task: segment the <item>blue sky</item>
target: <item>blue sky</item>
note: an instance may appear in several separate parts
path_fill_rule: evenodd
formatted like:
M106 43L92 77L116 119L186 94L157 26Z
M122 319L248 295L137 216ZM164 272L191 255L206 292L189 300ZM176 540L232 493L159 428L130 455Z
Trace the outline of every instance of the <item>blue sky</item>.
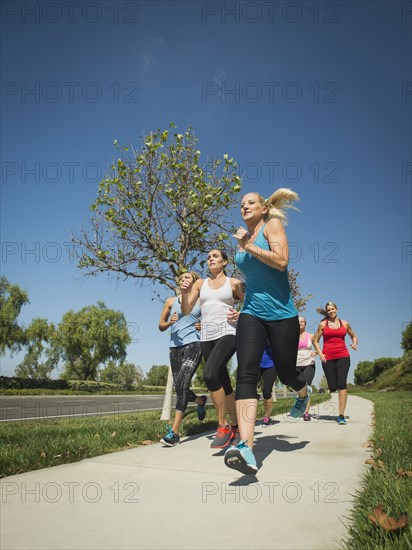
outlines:
M290 266L298 271L303 294L314 294L305 314L312 331L320 320L315 308L331 300L337 303L340 317L349 321L359 338L359 350L352 353L351 380L357 361L401 356L400 334L412 317L411 274L412 257L411 212L412 159L411 154L412 59L411 36L412 8L410 2L311 2L84 2L14 2L2 3L1 206L2 274L28 291L31 303L23 308L19 321L27 323L37 315L58 323L65 312L101 301L125 313L134 341L128 348L128 359L147 371L152 365L168 363L168 335L157 330L162 304L152 299L151 289L138 287L133 281L112 281L108 277L84 278L69 253L70 235L86 226L99 182L116 153L113 140L138 146L143 132L166 127L174 120L180 132L192 125L197 135L202 158L227 153L239 163L244 192L257 191L267 197L278 187L290 187L301 195L300 212L292 212L287 230L292 252ZM1 358L1 374L11 375L22 356ZM315 383L322 371L318 362Z

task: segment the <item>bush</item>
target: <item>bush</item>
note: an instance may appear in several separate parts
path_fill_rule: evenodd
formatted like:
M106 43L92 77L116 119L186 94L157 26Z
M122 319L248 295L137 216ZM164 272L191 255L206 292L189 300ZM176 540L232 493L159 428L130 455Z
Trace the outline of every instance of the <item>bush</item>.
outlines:
M53 389L58 390L69 389L68 381L64 380L41 379L37 379L16 377L12 377L0 376L0 389L35 389L39 388L44 389Z

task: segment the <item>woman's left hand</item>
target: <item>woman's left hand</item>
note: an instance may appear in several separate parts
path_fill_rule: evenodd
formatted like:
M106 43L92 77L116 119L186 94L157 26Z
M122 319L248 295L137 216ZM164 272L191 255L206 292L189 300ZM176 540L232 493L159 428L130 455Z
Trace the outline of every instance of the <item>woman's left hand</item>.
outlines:
M357 350L357 344L355 343L351 343L350 346L353 350Z
M240 312L236 310L233 308L229 308L229 311L227 315L227 321L230 322L237 322L239 318Z

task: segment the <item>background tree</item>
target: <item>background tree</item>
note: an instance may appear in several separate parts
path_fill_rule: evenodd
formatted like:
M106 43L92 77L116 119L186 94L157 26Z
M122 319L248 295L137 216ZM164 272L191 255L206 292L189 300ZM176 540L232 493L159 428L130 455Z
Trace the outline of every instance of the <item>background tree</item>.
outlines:
M205 262L206 253L212 248L219 247L228 248L233 228L227 212L238 203L238 194L241 188L240 178L236 171L236 163L226 154L220 159L201 162L201 153L197 147L197 139L191 127L183 134L173 133L175 127L173 123L168 130L158 130L142 137L140 152L130 146L118 147L120 158L112 165L109 173L99 186L97 200L91 205L91 228L73 238L79 258L79 267L85 269L88 274L107 273L133 278L142 283L153 283L176 293L176 281L182 271L192 269L201 271ZM162 419L170 419L173 385L170 369Z
M307 302L313 297L312 293L306 296L302 296L300 286L297 281L298 276L300 272L297 272L292 268L288 270L288 277L291 290L292 297L296 308L298 310L299 314L303 312L306 308Z
M188 269L201 270L205 262L206 252L229 241L232 228L228 215L229 209L237 203L237 195L241 188L240 179L236 171L236 163L225 154L222 160L218 159L201 166L200 161L201 153L197 148L197 139L190 127L184 134L173 134L168 130L159 130L143 137L141 151L137 152L133 147L117 147L121 156L111 167L111 172L100 184L97 198L91 207L91 229L72 239L78 246L79 266L91 274L108 272L134 278L144 282L159 283L175 293L176 280L181 272Z
M327 376L323 375L319 383L319 388L321 388L325 390L328 390L328 386L326 377Z
M126 347L131 341L126 320L122 312L109 309L103 302L99 301L96 306L87 306L76 312L70 310L64 315L61 322L58 326L56 341L57 348L60 352L65 363L65 368L62 378L75 378L85 380L96 380L98 369L110 359L122 361L126 358Z
M161 386L166 386L168 378L169 365L153 365L146 375L144 379L144 385Z
M410 322L402 333L401 347L405 352L409 352L412 351L412 322Z
M141 387L144 375L141 367L125 361L119 364L112 360L110 360L100 374L100 379L104 382L114 383L123 386L127 391Z
M22 345L25 341L25 330L18 324L17 319L23 306L29 302L28 295L26 291L22 289L16 284L11 284L6 277L2 276L0 278L0 355L3 355L8 348L12 353L20 350Z
M25 331L25 336L27 351L23 361L16 368L15 372L17 376L24 378L45 379L49 379L53 370L58 367L60 356L55 344L56 333L56 329L54 325L48 323L47 319L39 318L34 318Z

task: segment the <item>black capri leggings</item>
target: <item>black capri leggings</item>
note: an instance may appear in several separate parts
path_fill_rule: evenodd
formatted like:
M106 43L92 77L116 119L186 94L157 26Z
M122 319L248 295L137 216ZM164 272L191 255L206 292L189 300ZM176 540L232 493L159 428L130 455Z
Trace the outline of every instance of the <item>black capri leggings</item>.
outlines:
M249 314L242 313L238 320L236 336L236 345L238 364L236 391L236 399L243 399L256 398L256 389L259 373L259 366L266 342L268 339L271 347L273 361L276 366L276 370L281 382L297 391L303 388L306 384L304 376L296 370L296 364L300 330L297 316L292 318L274 321L264 321Z
M277 374L276 369L272 367L268 368L260 368L260 376L262 380L262 391L264 399L270 399L272 396L272 391L273 387Z
M194 403L196 396L190 389L190 383L201 361L201 350L199 341L182 346L170 348L169 353L170 361L177 398L176 403L176 410L184 412L189 401Z
M328 386L330 391L333 392L337 390L342 390L347 388L347 378L350 366L350 357L344 357L336 359L328 360L322 364L325 375L327 380Z
M315 375L315 364L309 364L311 365L303 366L297 366L297 370L302 373L308 385L310 385L312 382Z
M204 379L209 391L217 391L223 387L226 396L233 392L227 367L227 363L234 353L236 349L235 345L236 339L235 335L226 335L215 340L201 342L201 348L202 354L205 360L204 371Z

